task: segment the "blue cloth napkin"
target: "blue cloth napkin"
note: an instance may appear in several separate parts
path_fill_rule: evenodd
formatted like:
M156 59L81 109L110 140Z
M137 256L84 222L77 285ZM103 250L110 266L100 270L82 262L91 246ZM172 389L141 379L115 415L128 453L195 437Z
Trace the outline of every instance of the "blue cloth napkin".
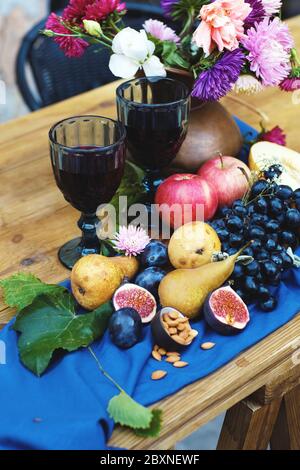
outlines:
M29 449L78 449L83 450L88 449L99 450L107 449L107 442L113 430L113 423L106 412L108 401L119 392L100 372L94 359L88 351L84 349L57 357L42 378L38 378L20 364L17 348L17 334L7 326L0 334L0 339L6 347L6 365L0 364L0 450ZM143 341L125 352L112 344L107 332L102 340L94 344L93 348L102 365L126 391L142 404L149 405L179 390L185 386L213 372L293 318L300 309L300 270L294 269L287 273L277 292L279 300L277 309L271 313L262 313L254 307L250 308L251 322L244 332L234 337L224 337L210 330L202 320L195 322L193 326L200 333L193 343L182 355L182 359L190 363L185 369L176 369L166 362L159 366L168 371L168 375L160 382L155 382L150 379L151 373L158 368L158 363L151 357L152 343L150 327L143 327ZM216 347L208 351L200 350L200 344L205 341L216 342ZM251 131L250 127L239 123L243 133ZM68 280L65 284L69 288Z

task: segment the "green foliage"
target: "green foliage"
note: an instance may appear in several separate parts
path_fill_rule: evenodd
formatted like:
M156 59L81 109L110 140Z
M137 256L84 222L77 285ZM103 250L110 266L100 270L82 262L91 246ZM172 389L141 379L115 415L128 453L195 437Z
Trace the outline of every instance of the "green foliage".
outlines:
M159 434L161 427L161 417L162 413L161 410L151 410L137 403L127 394L123 390L121 393L110 400L108 407L108 412L110 416L114 421L116 423L132 428L139 437L154 437Z
M162 58L165 65L169 67L177 67L188 70L190 66L189 62L182 56L175 43L173 42L168 42L163 42Z
M6 279L0 281L0 285L3 289L4 293L4 300L8 306L17 308L18 310L22 309L31 303L38 295L45 294L52 294L54 295L66 292L65 288L57 285L45 284L32 274L28 273L20 272Z
M110 303L104 305L92 312L81 315L75 315L75 304L72 296L67 292L63 292L55 295L41 295L35 298L32 303L20 311L14 324L13 328L21 334L18 343L19 352L22 363L30 370L37 375L41 375L45 371L49 364L55 350L62 349L66 350L70 352L89 345L96 339L101 337L105 330L110 316L112 314L113 308Z

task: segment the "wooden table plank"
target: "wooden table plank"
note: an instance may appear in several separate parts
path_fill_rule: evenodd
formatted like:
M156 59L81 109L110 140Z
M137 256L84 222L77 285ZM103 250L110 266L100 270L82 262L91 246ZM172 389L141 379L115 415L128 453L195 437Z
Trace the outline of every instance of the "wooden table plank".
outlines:
M48 130L56 122L72 115L83 114L95 114L115 117L115 95L116 82L28 115L0 126L0 279L20 270L27 270L34 273L46 282L58 282L68 277L69 273L57 260L57 248L79 233L76 224L79 214L67 204L55 184L50 164L48 145ZM267 383L272 377L272 371L290 358L294 351L292 347L293 341L300 337L300 316L215 373L187 387L178 393L164 400L159 405L164 411L164 425L161 438L152 440L142 440L123 430L117 429L111 442L116 446L138 449L162 449L171 447L175 441L181 439L201 425ZM288 134L288 143L294 149L300 151L300 142L298 136L298 127L300 107L300 95L294 95L294 105L291 96L274 88L257 95L243 98L246 103L261 109L271 117L271 125L280 124ZM253 126L257 126L259 121L257 115L226 97L223 102L230 111ZM0 327L8 322L14 313L12 309L7 309L0 299ZM288 22L300 46L300 16Z

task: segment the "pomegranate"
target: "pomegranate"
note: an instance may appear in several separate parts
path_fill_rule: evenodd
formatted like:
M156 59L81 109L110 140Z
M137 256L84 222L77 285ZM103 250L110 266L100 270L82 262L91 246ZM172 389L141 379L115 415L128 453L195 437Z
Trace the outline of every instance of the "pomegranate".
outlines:
M143 288L139 286L134 284L126 283L121 286L115 293L113 299L113 304L115 309L118 310L125 308L132 308L136 310L140 316L143 323L148 323L152 320L156 313L157 307L156 301L154 297L150 292Z
M234 201L242 197L249 188L249 184L246 176L250 177L251 172L247 165L238 159L230 156L219 156L209 160L202 165L198 171L198 175L208 181L213 186L218 195L219 207L227 206L231 206Z
M221 334L226 335L237 333L242 331L247 325L250 320L250 317L248 309L246 305L241 298L229 285L225 287L222 287L212 292L207 298L204 305L204 316L210 327Z
M186 223L197 220L210 220L214 215L218 206L218 198L217 193L214 188L209 182L198 176L193 174L174 174L166 179L158 188L155 197L155 203L160 206L159 209L162 220L166 224L170 224L170 227L177 228Z

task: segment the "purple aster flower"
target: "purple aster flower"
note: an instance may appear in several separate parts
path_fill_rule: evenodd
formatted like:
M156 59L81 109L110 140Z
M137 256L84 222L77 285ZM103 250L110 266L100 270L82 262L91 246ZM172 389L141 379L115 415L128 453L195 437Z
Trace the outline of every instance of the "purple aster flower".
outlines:
M250 69L256 74L257 78L261 78L263 86L277 86L288 76L291 70L290 54L294 44L293 39L286 24L282 23L278 17L272 20L265 18L262 22L249 29L245 38L241 40L242 44L249 52L248 59L250 63Z
M280 10L282 6L282 0L262 0L263 5L267 15L270 16L277 14Z
M177 4L179 0L161 0L161 6L163 10L165 15L170 18L172 11L173 6L176 2Z
M233 52L226 51L218 62L209 69L202 72L195 83L192 93L192 96L205 101L214 101L218 100L224 96L230 91L237 80L241 72L245 59L243 52L239 49L235 49Z
M265 18L266 14L266 13L263 6L262 0L245 0L246 2L247 3L251 6L252 10L248 17L245 19L245 23L244 26L246 30L251 27L255 25L255 23L259 23Z

